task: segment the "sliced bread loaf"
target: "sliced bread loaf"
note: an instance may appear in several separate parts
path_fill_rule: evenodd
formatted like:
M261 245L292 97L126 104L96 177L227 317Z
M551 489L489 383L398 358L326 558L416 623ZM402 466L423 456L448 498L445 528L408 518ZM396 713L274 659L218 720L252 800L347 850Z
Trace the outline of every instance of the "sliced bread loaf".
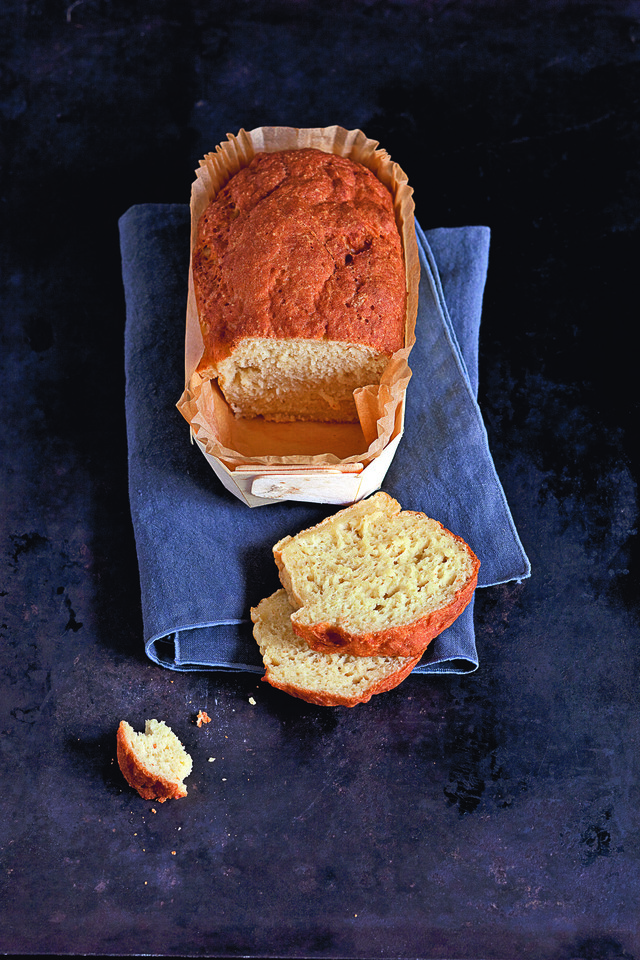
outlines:
M183 782L192 770L192 760L175 734L164 722L152 719L146 721L144 733L138 733L124 720L120 723L117 734L117 757L120 768L126 780L143 798L155 800L161 803L168 799L180 798L187 795L187 789Z
M292 609L285 590L281 589L258 604L251 612L254 628L254 635L260 649L266 671L263 679L280 690L311 703L323 706L352 706L369 701L373 695L387 691L401 683L419 661L419 657L396 658L384 656L356 657L342 652L324 653L312 650L307 643L293 632L291 619Z
M304 148L256 154L216 195L201 215L191 264L204 350L197 372L205 379L216 379L234 413L243 417L264 416L267 420L358 421L353 394L357 388L378 383L391 356L405 345L406 277L402 239L397 226L391 192L370 169L355 161L320 150Z
M473 598L480 562L468 545L438 522L421 513L401 510L400 503L382 492L342 510L313 527L279 541L273 549L281 580L294 611L291 618L293 630L317 651L340 651L358 656L420 657L432 639L452 624Z

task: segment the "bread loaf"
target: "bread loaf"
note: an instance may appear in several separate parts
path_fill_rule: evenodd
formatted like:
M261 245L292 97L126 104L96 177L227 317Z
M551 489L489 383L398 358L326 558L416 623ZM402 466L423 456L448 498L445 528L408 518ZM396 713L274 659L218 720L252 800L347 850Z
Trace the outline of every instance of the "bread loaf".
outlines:
M197 371L204 379L216 379L235 415L280 421L305 420L346 422L358 420L352 392L362 386L378 383L391 355L405 346L406 280L402 244L396 223L391 193L370 170L355 161L314 149L301 149L257 154L246 167L237 172L206 208L200 218L192 259L193 282L204 349Z
M124 720L120 723L117 734L117 756L120 769L128 783L144 798L155 800L161 803L169 799L181 798L187 795L187 789L183 782L192 770L192 760L175 734L164 722L152 719L146 721L144 733L138 733Z
M417 664L419 657L390 657L384 656L356 657L342 652L326 653L313 651L305 641L293 632L291 620L292 609L285 590L281 589L261 602L251 612L255 637L260 649L266 671L263 680L291 695L321 706L352 706L369 701L373 695L387 691L399 685Z
M358 656L420 657L433 638L449 627L470 602L476 585L480 562L467 544L424 513L402 511L399 502L381 492L342 510L317 525L278 542L272 550L293 610L291 619L293 631L319 652L340 651Z

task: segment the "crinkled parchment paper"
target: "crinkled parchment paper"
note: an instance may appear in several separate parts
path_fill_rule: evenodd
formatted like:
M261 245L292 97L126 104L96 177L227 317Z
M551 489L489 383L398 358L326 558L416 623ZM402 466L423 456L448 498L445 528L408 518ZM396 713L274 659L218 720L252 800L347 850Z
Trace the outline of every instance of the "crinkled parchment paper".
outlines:
M306 465L313 472L371 463L402 430L405 394L411 375L407 359L414 343L420 269L415 235L413 192L403 171L378 144L359 131L333 126L320 128L262 127L232 135L201 160L191 192L191 251L193 255L199 218L210 201L240 169L248 164L256 153L311 147L353 159L371 169L391 192L404 252L407 287L405 347L393 355L379 385L365 387L355 393L359 423L272 423L261 419L241 419L234 416L215 381L203 380L195 371L203 352L203 342L198 318L191 263L189 273L185 350L185 388L177 406L207 454L220 460L231 470L253 464L260 467L280 465L300 468Z

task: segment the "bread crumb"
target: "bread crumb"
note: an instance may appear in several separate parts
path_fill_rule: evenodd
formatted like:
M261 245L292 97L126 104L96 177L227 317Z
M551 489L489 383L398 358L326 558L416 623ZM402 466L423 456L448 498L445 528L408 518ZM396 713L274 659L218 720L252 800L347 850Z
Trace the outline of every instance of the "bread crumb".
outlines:
M211 719L205 711L199 710L196 721L198 727L200 727L204 724L211 722Z
M208 760L208 762L214 762L216 758L214 757L209 757Z
M249 697L249 703L252 705L256 705L256 701L253 697Z

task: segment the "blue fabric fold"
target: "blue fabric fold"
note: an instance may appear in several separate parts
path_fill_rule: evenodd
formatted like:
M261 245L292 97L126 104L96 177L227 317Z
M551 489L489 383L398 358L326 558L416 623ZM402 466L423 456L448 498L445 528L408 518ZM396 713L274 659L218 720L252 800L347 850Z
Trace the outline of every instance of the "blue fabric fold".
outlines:
M264 672L253 634L248 609L280 586L271 548L278 539L321 520L339 508L292 502L277 503L254 511L225 490L190 439L188 427L175 406L184 386L183 350L190 221L188 206L144 204L131 207L120 220L122 271L126 302L125 363L130 506L138 556L145 649L152 661L174 670L232 670ZM424 231L416 226L421 263L420 297L415 344L410 360L413 376L408 389L405 432L382 487L407 509L422 510L468 541L481 560L479 587L528 578L530 566L493 463L477 398L479 330L491 235L485 226ZM414 673L467 673L478 668L472 603L451 627L432 642Z

